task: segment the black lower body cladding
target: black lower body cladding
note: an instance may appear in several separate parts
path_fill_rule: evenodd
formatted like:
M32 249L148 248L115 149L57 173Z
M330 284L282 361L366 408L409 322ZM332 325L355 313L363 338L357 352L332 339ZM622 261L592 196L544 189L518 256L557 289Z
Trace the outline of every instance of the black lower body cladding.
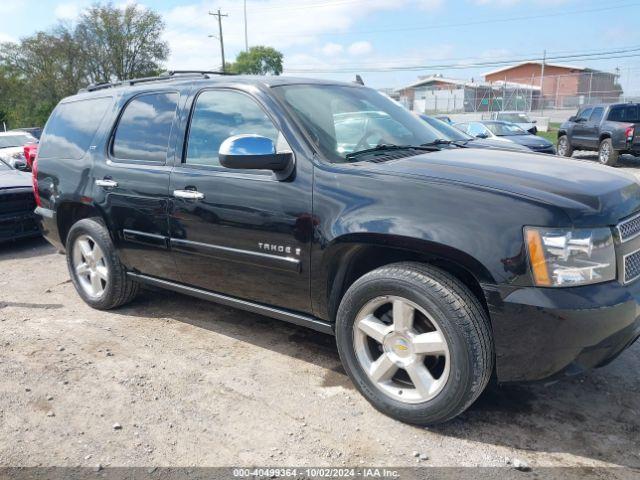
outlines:
M640 280L625 286L614 280L608 283L568 288L543 288L485 287L485 294L488 301L495 341L496 355L496 371L499 382L537 381L580 372L588 369L605 365L633 343L640 335Z

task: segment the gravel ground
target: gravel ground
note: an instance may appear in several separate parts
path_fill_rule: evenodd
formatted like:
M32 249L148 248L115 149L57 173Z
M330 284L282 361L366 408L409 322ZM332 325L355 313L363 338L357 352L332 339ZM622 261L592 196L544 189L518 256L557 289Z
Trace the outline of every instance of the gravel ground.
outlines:
M0 466L292 466L491 466L510 467L521 461L534 468L563 466L640 468L640 344L634 345L609 366L578 377L547 385L541 384L490 388L466 413L446 425L428 429L407 426L377 413L353 388L341 367L332 338L275 320L164 291L145 290L133 304L110 313L91 310L78 298L69 280L65 262L43 239L0 246ZM631 469L601 470L599 476L628 477ZM640 164L625 162L625 166L640 175Z

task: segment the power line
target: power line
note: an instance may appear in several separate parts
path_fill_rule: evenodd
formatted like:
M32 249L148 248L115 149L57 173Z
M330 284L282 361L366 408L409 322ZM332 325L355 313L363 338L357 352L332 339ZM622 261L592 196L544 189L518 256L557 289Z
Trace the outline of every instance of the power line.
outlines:
M284 33L271 35L274 37L310 37L325 36L329 35L334 36L363 35L361 34L419 31L448 28L463 27L528 20L555 17L559 15L564 16L607 11L640 5L640 2L635 1L611 5L604 7L575 10L563 10L552 13L529 15L500 18L494 18L487 20L481 20L465 22L451 23L441 23L433 25L429 25L397 27L368 30L350 30L347 32L329 32L309 34L303 34L299 33L295 34ZM294 6L290 8L304 8L301 6Z
M393 66L371 67L352 65L348 67L342 67L325 69L311 68L307 69L301 68L287 69L287 73L345 73L368 72L402 71L425 70L438 70L449 69L456 70L460 69L497 67L532 61L540 62L540 58L530 58L505 59L505 60L462 63L436 64L426 65L409 65ZM579 55L547 56L544 62L549 62L563 60L569 60L575 62L603 60L611 59L640 57L640 48L635 48L631 49L604 51L603 52Z

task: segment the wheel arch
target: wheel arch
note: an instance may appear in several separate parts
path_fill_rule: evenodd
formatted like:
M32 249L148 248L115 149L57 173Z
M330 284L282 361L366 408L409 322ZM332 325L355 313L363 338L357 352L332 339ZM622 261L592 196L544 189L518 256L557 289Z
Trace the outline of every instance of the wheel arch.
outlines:
M488 269L478 260L464 252L446 245L423 240L379 234L350 234L337 239L327 247L325 258L329 260L323 266L326 297L319 300L325 302L327 312L323 312L330 321L334 321L340 301L350 286L364 274L388 264L405 261L413 261L432 265L438 267L457 278L477 297L488 313L487 302L481 284L495 282Z
M568 134L566 129L559 129L557 133L557 137L558 139L563 136L567 136Z
M67 237L70 229L76 222L85 218L95 217L99 217L106 223L106 218L102 210L93 204L89 204L73 200L60 203L56 210L56 219L61 243L66 248Z
M608 138L612 138L612 136L610 132L601 132L599 136L599 143L603 141L603 140Z

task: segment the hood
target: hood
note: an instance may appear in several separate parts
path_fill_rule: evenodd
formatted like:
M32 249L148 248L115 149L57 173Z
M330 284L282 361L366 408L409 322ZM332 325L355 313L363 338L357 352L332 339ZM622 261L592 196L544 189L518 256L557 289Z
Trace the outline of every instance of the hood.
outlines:
M489 138L485 139L479 138L474 138L466 145L473 148L489 148L506 149L511 150L528 152L530 151L527 147L514 142L509 141L501 139L493 139Z
M590 161L575 160L552 156L501 150L462 148L450 149L379 163L368 163L370 169L387 173L417 177L438 181L442 180L463 183L486 189L497 190L557 207L563 209L575 225L591 226L614 225L621 219L640 209L640 186L632 175L613 168L600 165Z
M551 142L544 138L536 135L529 134L525 135L518 135L503 137L501 137L530 148L542 148L549 147L553 145Z
M11 188L18 188L25 187L32 188L32 182L31 175L27 173L16 170L10 169L4 169L0 171L0 190Z

